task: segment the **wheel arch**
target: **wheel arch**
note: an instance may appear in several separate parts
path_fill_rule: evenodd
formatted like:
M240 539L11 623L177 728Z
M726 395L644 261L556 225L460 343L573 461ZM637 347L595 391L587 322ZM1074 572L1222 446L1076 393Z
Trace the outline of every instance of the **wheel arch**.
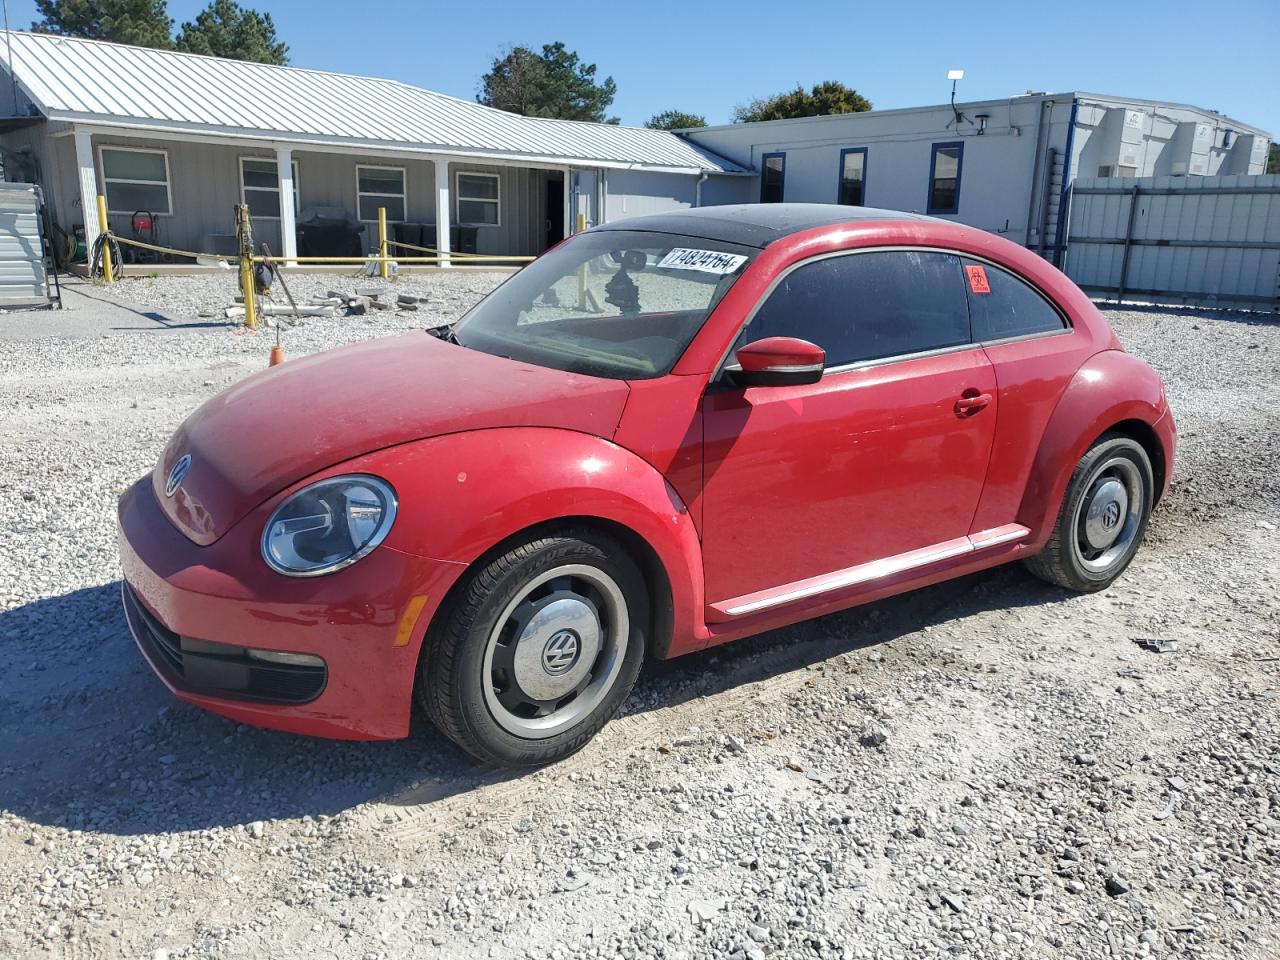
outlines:
M471 571L518 541L568 526L586 526L621 541L641 567L653 602L652 653L662 658L692 649L704 639L701 541L688 507L659 470L631 451L601 437L564 429L517 427L472 431L421 440L365 458L355 466L388 479L398 491L400 516L385 545L407 553L457 565L460 571L429 613L431 623L440 619L445 606ZM423 623L414 642L429 634L429 623Z
M669 654L674 628L674 605L669 574L657 552L647 540L632 528L616 520L596 515L578 514L548 518L516 530L494 543L472 561L466 573L456 579L440 602L425 635L429 638L432 627L440 624L450 615L457 598L464 592L474 574L519 545L542 538L584 529L620 542L636 562L645 581L649 604L649 617L646 645L646 654L662 659Z
M1083 454L1107 432L1121 432L1142 445L1152 463L1155 482L1152 501L1161 497L1173 462L1172 432L1159 430L1167 415L1167 404L1159 375L1143 361L1120 350L1106 350L1094 355L1080 367L1064 391L1040 439L1018 511L1018 521L1033 531L1029 547L1037 551L1049 538L1072 473Z

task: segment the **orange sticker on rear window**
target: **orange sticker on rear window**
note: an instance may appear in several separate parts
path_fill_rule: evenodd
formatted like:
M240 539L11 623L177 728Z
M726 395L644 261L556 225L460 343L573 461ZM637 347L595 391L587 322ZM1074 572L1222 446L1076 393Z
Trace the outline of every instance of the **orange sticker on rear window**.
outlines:
M976 294L986 294L990 293L990 288L984 267L980 265L967 265L965 268L971 291Z

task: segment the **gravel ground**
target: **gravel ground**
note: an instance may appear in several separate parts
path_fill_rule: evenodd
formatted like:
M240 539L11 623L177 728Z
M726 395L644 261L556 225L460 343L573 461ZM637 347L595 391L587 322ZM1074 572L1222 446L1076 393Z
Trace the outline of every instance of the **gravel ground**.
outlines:
M0 957L684 957L1273 958L1280 954L1280 600L1280 326L1206 312L1108 311L1124 342L1163 372L1182 430L1177 482L1135 564L1113 589L1086 598L1051 589L1016 567L1003 568L647 669L625 715L580 754L553 768L518 777L481 770L423 724L403 743L321 742L242 727L173 701L137 656L120 614L112 511L117 491L151 466L172 428L200 401L264 364L270 338L216 326L141 335L22 338L19 315L0 318L12 335L0 357L0 618L0 863ZM288 356L453 318L497 278L463 273L398 282L430 298L421 312L309 322L284 334ZM215 277L130 282L112 295L184 319L226 298ZM1177 640L1172 653L1146 653L1135 639Z

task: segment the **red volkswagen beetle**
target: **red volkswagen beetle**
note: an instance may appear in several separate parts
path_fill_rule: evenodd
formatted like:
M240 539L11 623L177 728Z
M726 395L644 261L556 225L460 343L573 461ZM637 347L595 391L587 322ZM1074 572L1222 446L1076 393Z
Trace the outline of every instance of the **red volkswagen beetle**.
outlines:
M174 434L153 473L125 492L118 506L126 614L142 652L175 695L240 721L309 734L351 738L405 737L415 695L440 730L481 760L511 766L545 763L576 751L619 710L647 656L670 657L1018 559L1046 581L1080 592L1106 588L1130 563L1172 471L1176 431L1158 374L1123 348L1089 299L1046 261L996 235L938 220L886 211L816 205L755 205L697 209L612 223L573 237L512 277L451 327L364 343L286 363L248 378L203 404Z

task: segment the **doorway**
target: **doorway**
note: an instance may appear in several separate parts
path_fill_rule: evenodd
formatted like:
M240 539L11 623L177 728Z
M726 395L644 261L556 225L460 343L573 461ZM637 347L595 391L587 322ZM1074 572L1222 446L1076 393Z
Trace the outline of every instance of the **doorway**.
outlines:
M547 249L564 239L565 234L564 211L565 186L563 173L553 172L548 174L545 184L545 216L544 225L545 233L543 250Z

